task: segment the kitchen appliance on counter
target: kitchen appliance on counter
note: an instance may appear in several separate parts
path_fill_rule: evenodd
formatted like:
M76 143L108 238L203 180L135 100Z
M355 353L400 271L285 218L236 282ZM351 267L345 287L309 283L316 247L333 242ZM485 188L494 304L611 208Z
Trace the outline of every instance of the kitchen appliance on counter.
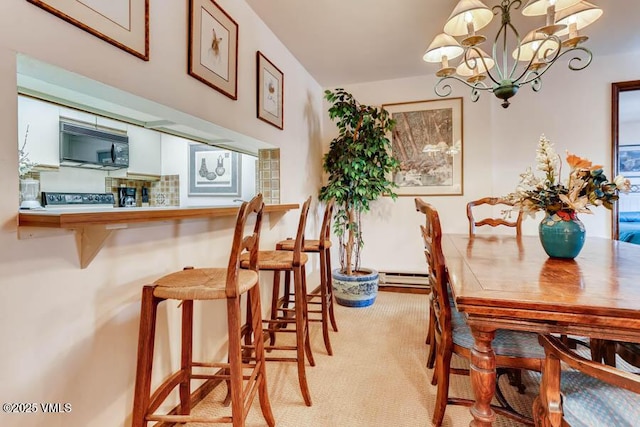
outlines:
M132 187L122 187L118 189L118 207L136 207L136 188Z
M41 192L42 206L46 209L67 209L65 210L105 209L114 208L115 200L113 193L73 193L51 192Z

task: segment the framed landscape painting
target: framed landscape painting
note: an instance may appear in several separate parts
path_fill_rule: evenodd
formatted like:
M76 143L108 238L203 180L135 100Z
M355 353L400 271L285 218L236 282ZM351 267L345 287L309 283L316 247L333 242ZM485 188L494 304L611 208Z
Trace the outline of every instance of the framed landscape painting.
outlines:
M241 161L239 153L233 151L210 146L203 144L189 144L189 196L240 196L241 190Z
M396 194L408 196L431 195L463 195L463 167L462 98L451 98L440 100L430 100L381 105L397 123L390 135L392 153L400 163L400 169L391 177L398 186Z
M279 69L260 52L258 50L257 55L257 117L262 120L280 129L283 129L283 101L284 75Z
M98 0L26 0L29 2L104 40L146 61L149 59L149 0L112 0L108 1Z
M237 100L238 31L238 24L221 8L212 0L189 0L189 35L188 58L188 74L232 99Z

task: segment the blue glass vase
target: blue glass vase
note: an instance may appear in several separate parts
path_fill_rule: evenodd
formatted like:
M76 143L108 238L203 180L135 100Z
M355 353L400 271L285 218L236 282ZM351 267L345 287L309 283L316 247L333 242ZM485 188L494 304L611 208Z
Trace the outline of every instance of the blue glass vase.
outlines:
M569 213L553 214L547 213L539 226L539 232L540 240L545 251L550 257L554 258L573 259L580 253L585 241L585 227L573 211Z

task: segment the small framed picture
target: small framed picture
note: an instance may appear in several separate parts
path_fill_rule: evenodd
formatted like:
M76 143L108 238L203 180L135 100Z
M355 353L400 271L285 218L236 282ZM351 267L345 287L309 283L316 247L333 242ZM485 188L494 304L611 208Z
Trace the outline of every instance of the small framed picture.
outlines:
M283 115L284 79L283 73L259 51L257 53L257 118L262 120L282 130L284 123Z
M238 24L221 8L212 0L189 0L189 35L188 58L188 74L232 99L237 100L237 73L238 51Z
M149 61L149 0L78 1L60 0L26 0L31 3L51 13L117 47L146 61Z
M619 157L619 172L625 176L630 177L636 177L640 176L640 145L620 145L618 159Z
M204 144L189 144L189 196L240 196L241 190L241 161L239 153L221 148L209 146Z

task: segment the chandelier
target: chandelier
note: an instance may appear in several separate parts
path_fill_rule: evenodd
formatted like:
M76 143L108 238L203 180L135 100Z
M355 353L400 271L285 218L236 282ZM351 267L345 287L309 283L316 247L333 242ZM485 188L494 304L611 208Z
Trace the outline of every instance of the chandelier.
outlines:
M580 45L589 38L578 32L597 20L603 14L602 9L584 0L529 0L521 11L524 16L546 15L546 25L528 32L522 39L511 21L511 11L521 7L523 0L503 0L491 9L479 0L460 0L445 24L443 33L437 35L423 56L424 61L442 64L435 76L440 77L435 86L437 96L446 97L452 93L448 79L460 81L471 88L471 98L474 103L479 99L480 91L488 91L504 101L500 104L506 109L510 104L509 99L515 95L520 87L529 84L536 93L541 87L541 76L562 56L570 53L575 54L568 62L568 68L575 71L585 69L592 61L592 52ZM489 24L497 14L501 14L501 25L494 39L491 57L479 47L487 38L475 32ZM448 61L463 55L458 67L450 66ZM463 38L460 42L454 37Z

